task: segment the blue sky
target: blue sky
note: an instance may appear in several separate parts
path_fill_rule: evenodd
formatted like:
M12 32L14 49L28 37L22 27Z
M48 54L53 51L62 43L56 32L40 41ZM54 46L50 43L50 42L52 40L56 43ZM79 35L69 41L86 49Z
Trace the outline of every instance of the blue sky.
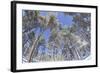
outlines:
M56 18L58 19L61 24L62 22L62 25L66 25L69 26L73 23L72 22L73 17L68 15L66 15L62 12L56 12L57 14ZM40 15L45 16L47 15L47 11L42 11L41 10Z
M73 18L72 17L68 15L64 15L64 13L63 12L59 12L57 18L59 21L60 22L61 22L63 27L63 25L70 26L72 24L72 20Z

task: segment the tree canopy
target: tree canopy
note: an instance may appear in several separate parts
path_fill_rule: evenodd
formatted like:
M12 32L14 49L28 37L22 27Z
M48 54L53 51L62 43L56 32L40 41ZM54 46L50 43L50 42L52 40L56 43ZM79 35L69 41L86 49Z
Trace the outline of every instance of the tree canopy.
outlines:
M22 57L23 62L32 62L49 61L61 61L78 60L82 60L87 58L88 56L89 58L91 47L90 49L91 42L90 44L91 36L91 32L90 34L91 29L90 24L91 26L91 14L89 13L70 12L51 12L47 11L29 10L23 10L22 23L22 43L23 47L22 49L22 53L23 59ZM69 17L73 20L70 23L70 25L66 23L65 25L63 22L59 21L65 19L67 20L65 21L69 21L69 18L67 19L65 18ZM63 17L63 18L60 17L60 13L62 13Z

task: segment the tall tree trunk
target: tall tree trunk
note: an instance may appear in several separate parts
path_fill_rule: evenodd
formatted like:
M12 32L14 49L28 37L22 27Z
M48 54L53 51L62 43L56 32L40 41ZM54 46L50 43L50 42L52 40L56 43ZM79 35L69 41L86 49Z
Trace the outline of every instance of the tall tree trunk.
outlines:
M36 48L38 44L39 39L41 35L40 35L35 39L37 40L33 41L33 44L31 48L29 53L29 57L28 62L31 62L32 61L32 57L35 55L37 48Z

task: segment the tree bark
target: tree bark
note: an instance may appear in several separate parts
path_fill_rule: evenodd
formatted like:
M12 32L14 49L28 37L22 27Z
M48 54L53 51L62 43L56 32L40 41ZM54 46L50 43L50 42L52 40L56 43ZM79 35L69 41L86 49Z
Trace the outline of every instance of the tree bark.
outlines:
M32 60L33 54L34 56L37 49L36 46L37 48L38 42L38 41L41 35L40 35L35 39L37 40L33 41L33 44L31 48L29 53L29 57L28 62L31 62Z

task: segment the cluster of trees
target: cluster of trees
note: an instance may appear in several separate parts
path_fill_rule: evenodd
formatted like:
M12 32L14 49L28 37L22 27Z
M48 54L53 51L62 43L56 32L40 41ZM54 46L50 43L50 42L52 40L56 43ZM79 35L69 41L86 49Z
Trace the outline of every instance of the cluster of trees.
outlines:
M71 26L61 26L61 21L60 23L57 19L57 17L54 13L56 12L45 12L48 13L44 16L40 14L41 11L29 10L23 10L22 23L22 46L23 46L22 50L22 54L23 58L22 57L23 62L32 62L49 61L58 61L75 60L82 60L86 58L90 55L90 50L91 41L90 43L91 36L90 32L91 28L90 29L91 21L91 15L90 13L86 13L68 12L64 12L62 13L66 16L72 16L73 20L73 22ZM44 36L44 32L47 31L49 31L49 35L45 35L48 36L49 36L48 39Z

